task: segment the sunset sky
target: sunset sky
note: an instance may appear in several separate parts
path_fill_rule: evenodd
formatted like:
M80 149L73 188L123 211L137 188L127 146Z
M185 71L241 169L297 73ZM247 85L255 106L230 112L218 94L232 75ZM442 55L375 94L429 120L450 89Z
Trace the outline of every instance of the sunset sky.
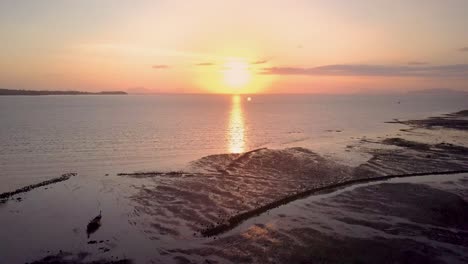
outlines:
M105 90L120 90L133 92L196 93L341 93L403 91L419 89L448 88L468 91L468 0L360 1L337 0L317 1L187 1L55 0L30 1L18 0L1 0L0 5L0 88L98 91Z

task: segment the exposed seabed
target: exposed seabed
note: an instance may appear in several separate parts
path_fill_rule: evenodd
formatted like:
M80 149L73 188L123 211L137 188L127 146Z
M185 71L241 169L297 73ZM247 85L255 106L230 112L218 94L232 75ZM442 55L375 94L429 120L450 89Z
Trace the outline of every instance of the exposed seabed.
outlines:
M468 112L461 112L422 120L392 121L403 127L392 135L371 138L363 136L351 142L346 148L346 155L368 155L366 161L355 165L345 164L305 148L297 147L282 149L259 149L240 154L223 154L204 157L175 172L125 172L107 175L66 174L61 177L2 194L0 206L0 263L293 263L396 263L468 263Z

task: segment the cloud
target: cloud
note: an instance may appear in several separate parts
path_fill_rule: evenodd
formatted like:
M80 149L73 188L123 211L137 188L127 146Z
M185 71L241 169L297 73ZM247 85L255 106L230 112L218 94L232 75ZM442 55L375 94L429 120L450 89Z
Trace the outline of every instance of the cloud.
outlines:
M212 66L216 64L209 62L204 62L195 64L197 66Z
M167 69L170 67L167 65L152 65L152 68L155 69Z
M377 65L345 64L329 65L309 68L291 67L275 67L263 68L262 74L283 75L300 75L323 76L413 76L432 77L439 76L464 77L468 76L468 64L441 65L439 66L421 66Z
M411 65L425 65L429 64L428 62L422 61L410 61L406 64Z
M263 64L267 63L269 60L265 59L263 60L259 60L251 62L250 64L254 65Z
M468 46L466 47L460 48L459 51L464 52L468 52Z

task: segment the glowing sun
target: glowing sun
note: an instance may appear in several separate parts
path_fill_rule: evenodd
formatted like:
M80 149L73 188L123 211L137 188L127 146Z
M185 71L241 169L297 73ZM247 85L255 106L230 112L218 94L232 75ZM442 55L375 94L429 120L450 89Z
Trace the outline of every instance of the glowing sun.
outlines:
M224 65L223 70L223 78L226 85L232 88L242 88L248 84L251 78L251 73L249 67L249 63L242 59L228 59Z
M274 79L274 75L261 74L262 68L271 66L267 64L256 65L251 62L256 60L255 58L243 57L236 57L232 56L228 57L223 56L210 67L196 67L194 70L195 75L194 76L196 85L203 89L212 93L233 94L254 94L262 91L270 86Z

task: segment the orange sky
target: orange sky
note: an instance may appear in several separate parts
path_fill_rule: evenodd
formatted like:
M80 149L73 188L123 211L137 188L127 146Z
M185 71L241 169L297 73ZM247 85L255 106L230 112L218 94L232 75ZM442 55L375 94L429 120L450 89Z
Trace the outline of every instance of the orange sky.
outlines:
M119 90L138 92L193 93L341 93L404 91L416 89L441 88L468 90L468 17L465 13L468 8L468 2L461 0L438 1L434 0L406 1L216 1L94 1L90 0L74 1L47 0L41 1L7 1L0 2L0 88L23 89L80 90L88 91Z

